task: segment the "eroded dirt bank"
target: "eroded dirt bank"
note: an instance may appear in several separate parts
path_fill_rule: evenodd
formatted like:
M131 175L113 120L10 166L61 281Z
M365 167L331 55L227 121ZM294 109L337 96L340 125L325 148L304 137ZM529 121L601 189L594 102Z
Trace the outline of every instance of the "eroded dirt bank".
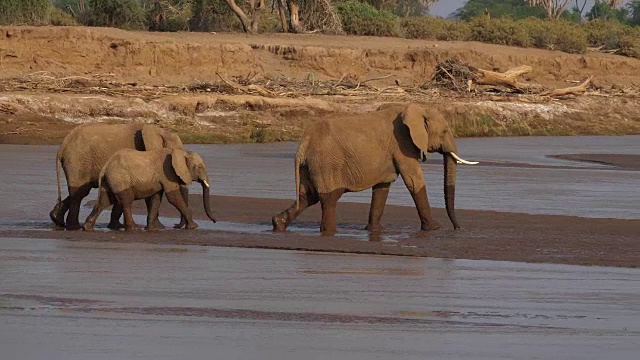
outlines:
M129 32L111 28L55 27L0 27L0 143L56 143L77 123L89 121L134 121L155 122L178 131L188 143L259 142L296 139L305 124L327 113L349 113L374 109L382 103L415 101L443 109L459 136L610 134L640 134L640 109L638 91L640 84L640 60L607 54L593 53L578 55L535 49L525 49L477 43L439 42L386 38L275 34L248 36L242 34L166 33ZM524 76L523 81L539 84L549 89L569 86L594 75L592 88L587 94L576 98L555 99L533 95L462 94L441 90L428 84L436 63L454 57L480 68L501 71L520 65L531 65L534 71Z

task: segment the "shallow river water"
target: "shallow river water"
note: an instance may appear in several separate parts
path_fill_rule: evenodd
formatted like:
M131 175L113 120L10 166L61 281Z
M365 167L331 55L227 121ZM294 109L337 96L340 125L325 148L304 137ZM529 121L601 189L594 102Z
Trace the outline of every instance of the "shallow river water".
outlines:
M0 240L0 359L463 359L637 359L640 349L640 270L636 269L343 254L191 246L6 238ZM566 161L546 157L555 154L595 153L640 154L640 136L606 137L463 139L458 142L462 157L495 165L458 167L457 208L634 219L640 218L640 172L616 170L604 165ZM190 145L186 148L200 152L208 165L214 194L293 199L293 143L259 145ZM0 199L0 228L39 227L48 232L48 212L56 200L55 167L55 146L0 146ZM442 207L442 167L438 162L424 165L432 206ZM413 205L400 179L392 187L389 204ZM342 201L369 202L369 191L344 196ZM83 207L82 220L91 209Z

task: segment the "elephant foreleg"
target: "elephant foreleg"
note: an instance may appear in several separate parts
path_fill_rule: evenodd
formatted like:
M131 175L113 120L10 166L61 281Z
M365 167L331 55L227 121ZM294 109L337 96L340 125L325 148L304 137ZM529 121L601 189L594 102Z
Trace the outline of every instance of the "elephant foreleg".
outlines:
M147 218L147 223L146 230L161 230L165 228L158 220L158 215L163 193L162 191L161 191L145 199L146 204L148 213Z
M401 176L414 201L421 223L421 230L436 230L440 228L440 225L433 219L428 199L423 173L417 161L414 163L399 162L397 164Z
M337 230L336 221L336 211L337 203L340 197L345 193L345 189L338 189L328 193L324 193L319 195L322 211L322 220L320 229L323 235L331 235L335 234Z
M388 196L390 188L391 183L381 183L375 185L372 189L372 198L370 210L369 215L368 223L365 229L371 231L378 231L382 229L380 223L384 210Z
M166 195L168 201L180 212L181 216L185 218L186 222L185 229L194 229L198 227L197 223L194 222L187 206L180 191L174 191L172 192L167 192Z
M111 211L110 220L110 221L107 227L110 229L115 230L121 229L123 226L120 222L120 218L123 213L121 204L115 203Z
M188 209L188 199L189 197L188 186L180 186L180 192L183 199ZM179 223L174 225L174 228L180 228L184 227L187 223L186 219L185 217L181 215L181 219Z
M79 223L79 215L81 203L84 198L88 195L91 189L91 184L86 184L79 187L69 187L69 210L67 215L66 224L66 230L79 230L81 227Z
M432 216L427 194L426 186L422 186L420 190L412 192L411 193L414 202L416 206L421 223L421 230L437 230L442 227L434 220Z

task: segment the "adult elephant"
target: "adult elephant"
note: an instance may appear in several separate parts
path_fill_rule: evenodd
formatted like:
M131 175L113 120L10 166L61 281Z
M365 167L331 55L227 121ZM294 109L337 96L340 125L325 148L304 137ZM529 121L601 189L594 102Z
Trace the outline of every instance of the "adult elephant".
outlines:
M140 150L153 150L165 148L176 149L185 149L178 135L155 125L139 124L111 124L94 123L80 125L72 130L64 139L57 153L56 160L56 170L58 190L58 202L50 213L50 217L55 224L70 230L80 230L79 218L79 212L82 199L86 197L92 188L97 188L101 169L107 162L109 158L119 150L126 148ZM122 211L121 206L117 205L112 208L109 228L116 229L122 226L119 222ZM61 199L60 166L64 170L69 194L64 200ZM157 217L153 220L157 227L162 227ZM176 227L185 225L184 217ZM188 198L188 194L186 190L182 197ZM68 214L65 223L64 218L68 210Z
M458 157L455 138L442 114L415 104L391 104L382 106L376 111L355 115L347 119L343 117L319 120L308 129L300 142L295 158L296 188L296 203L271 219L274 231L283 231L306 208L320 202L322 210L321 232L329 234L336 232L335 209L339 198L346 192L355 192L372 188L372 198L367 229L376 231L379 227L391 183L400 175L411 194L419 215L422 230L435 230L441 227L432 217L420 160L426 160L427 152L440 152L444 158L444 194L447 213L455 229L460 228L454 212L455 187L457 162L474 164Z

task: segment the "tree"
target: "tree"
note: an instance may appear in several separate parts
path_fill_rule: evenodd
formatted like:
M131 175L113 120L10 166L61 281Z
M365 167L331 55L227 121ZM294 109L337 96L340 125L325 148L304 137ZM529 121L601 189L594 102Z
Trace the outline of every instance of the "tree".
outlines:
M640 26L640 0L632 0L627 4L627 8L630 14L630 16L629 21L630 25Z
M254 34L258 32L258 28L260 13L265 7L264 0L248 0L249 10L249 15L251 16L251 20L249 17L240 6L237 5L235 0L225 0L229 7L235 14L239 19L242 24L243 31L249 33Z
M608 1L604 2L596 1L594 5L591 10L587 13L587 17L591 20L596 19L602 19L612 21L617 21L625 24L628 20L629 10L625 8L617 8L618 1Z
M375 9L388 11L400 16L420 16L425 14L431 6L435 4L438 0L360 0L360 2L368 3L376 8Z
M541 8L529 6L524 0L468 0L465 4L454 12L453 16L459 19L465 20L469 20L476 17L481 16L487 11L493 18L509 17L515 19L519 19L531 17L544 18L548 17Z
M536 6L542 8L547 14L548 18L552 19L556 19L560 18L567 9L571 2L571 0L527 0L527 3L531 6Z

